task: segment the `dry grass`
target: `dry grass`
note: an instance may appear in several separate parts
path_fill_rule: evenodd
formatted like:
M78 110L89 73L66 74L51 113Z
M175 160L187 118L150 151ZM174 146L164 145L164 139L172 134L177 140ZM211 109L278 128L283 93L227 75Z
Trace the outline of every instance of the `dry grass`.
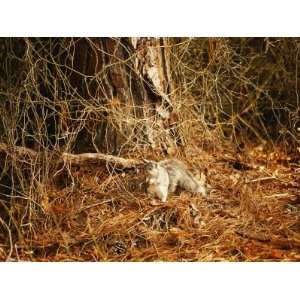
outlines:
M0 134L0 142L6 145L6 150L0 149L0 260L71 261L220 261L299 260L300 253L299 192L299 109L298 84L299 39L182 39L164 51L169 51L173 89L170 95L176 128L183 142L180 150L162 144L171 134L164 126L158 111L144 104L142 94L137 93L145 82L133 69L137 53L129 57L128 45L117 39L34 38L0 39ZM159 160L168 152L183 160L193 169L205 171L209 183L213 189L208 199L186 193L171 196L166 204L152 206L145 192L143 171L116 172L103 166L72 167L59 172L58 159L63 152L97 151L134 158L146 157ZM108 87L109 80L121 70L128 72L128 94L133 97L115 98ZM30 148L39 154L35 157L17 151L15 146ZM112 56L103 51L104 44L115 48Z
M211 196L207 199L184 192L170 196L167 203L153 207L144 191L143 170L109 174L103 166L91 166L72 168L71 172L74 179L74 185L62 180L67 174L61 174L46 188L46 192L41 202L41 213L33 215L31 234L24 235L23 239L14 243L11 254L9 243L1 246L1 259L5 260L9 252L11 260L52 261L275 261L298 261L300 257L300 234L299 211L300 207L299 182L299 171L286 161L286 156L281 155L281 162L274 158L274 152L270 153L268 163L260 161L257 153L246 152L237 163L234 152L226 151L205 152L190 146L184 159L189 165L206 172L209 183L212 187Z

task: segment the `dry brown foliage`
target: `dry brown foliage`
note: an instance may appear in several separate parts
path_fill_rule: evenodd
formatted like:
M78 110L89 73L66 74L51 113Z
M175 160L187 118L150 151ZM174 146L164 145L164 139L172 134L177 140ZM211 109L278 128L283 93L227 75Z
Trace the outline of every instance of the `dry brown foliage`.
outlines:
M165 49L170 55L173 90L169 96L173 105L169 125L175 125L181 139L181 146L152 148L144 128L150 129L158 146L168 133L161 131L161 111L141 113L145 107L128 99L116 99L106 91L110 72L125 66L134 78L133 65L136 55L121 58L116 52L106 64L92 57L83 58L75 51L76 47L89 49L90 53L105 55L96 39L33 39L0 39L0 134L0 260L63 261L253 261L279 260L298 261L300 256L300 246L299 143L298 55L299 39L170 39L170 47ZM158 160L172 155L186 162L191 170L204 172L212 190L208 199L184 192L170 196L167 203L153 207L145 192L143 167L123 171L108 167L104 164L89 164L85 166L61 165L61 153L66 152L82 152L82 145L87 149L97 151L97 140L111 154L111 145L104 144L111 136L116 136L116 143L120 146L115 154L132 159L150 158ZM93 62L80 67L76 64L85 59ZM128 51L126 44L119 43L119 47ZM134 92L134 87L130 86L130 92Z
M287 164L286 156L281 153L280 164L271 151L268 162L259 160L251 151L243 158L237 158L234 152L218 150L209 153L190 146L186 151L187 155L180 157L196 170L205 170L209 183L212 187L210 197L207 199L184 192L170 196L167 203L156 206L150 205L150 200L145 193L143 169L120 172L108 172L105 166L98 165L73 167L70 173L63 171L46 189L46 193L41 195L37 210L32 214L31 225L19 241L2 245L1 259L43 261L205 261L298 261L300 256L299 212L300 208L299 179L299 170ZM15 217L18 208L22 214L22 206L20 201L19 207L13 207ZM71 173L73 181L67 180Z

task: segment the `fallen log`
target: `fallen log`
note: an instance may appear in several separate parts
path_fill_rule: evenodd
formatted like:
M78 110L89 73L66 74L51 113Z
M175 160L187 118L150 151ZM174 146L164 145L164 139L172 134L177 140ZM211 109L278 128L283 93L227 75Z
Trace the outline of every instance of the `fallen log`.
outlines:
M63 161L66 162L73 164L79 165L91 163L95 163L104 162L112 166L119 168L132 168L143 163L143 161L142 160L134 159L128 159L116 156L106 154L98 153L85 153L79 154L63 153L62 156Z
M0 143L0 152L4 152L11 155L14 154L15 154L18 156L22 156L27 155L31 157L34 157L38 155L39 154L35 151L31 149L24 147L19 146L15 146L11 147L4 143Z
M62 153L61 157L59 162L64 163L68 163L78 165L82 165L92 163L105 163L113 167L123 169L132 168L138 165L143 164L143 160L133 159L127 159L122 157L116 156L100 153L91 153L73 154L65 152L66 153ZM40 153L29 148L19 146L15 146L11 147L4 143L0 143L0 152L4 152L10 155L24 156L28 156L32 158L36 158Z

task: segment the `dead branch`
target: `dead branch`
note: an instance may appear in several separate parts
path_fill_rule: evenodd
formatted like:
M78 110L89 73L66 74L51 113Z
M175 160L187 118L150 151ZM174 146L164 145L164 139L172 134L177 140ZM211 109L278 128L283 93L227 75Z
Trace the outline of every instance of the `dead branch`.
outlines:
M77 154L63 153L62 156L63 161L78 165L86 164L91 163L95 163L104 162L118 168L132 168L135 166L144 163L140 160L134 159L128 159L116 156L99 153L87 153Z
M85 153L79 154L63 153L61 157L62 158L62 162L69 163L77 165L82 165L92 163L106 163L114 167L119 168L132 168L138 165L143 164L143 160L133 159L128 159L116 156L99 153ZM17 146L11 147L4 143L0 143L0 152L4 152L8 154L15 154L18 156L22 156L26 155L32 157L36 157L39 153L31 149L24 147Z
M0 152L4 152L8 154L15 154L18 156L22 156L27 155L33 157L37 156L38 153L35 151L31 149L25 147L15 146L11 147L4 143L0 143Z

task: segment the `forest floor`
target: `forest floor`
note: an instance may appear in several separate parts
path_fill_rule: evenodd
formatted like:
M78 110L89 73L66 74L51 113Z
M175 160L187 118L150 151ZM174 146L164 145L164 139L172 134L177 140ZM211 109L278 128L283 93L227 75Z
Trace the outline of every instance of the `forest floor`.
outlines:
M97 166L73 167L71 171L74 178L74 185L67 183L62 178L50 185L42 201L43 215L32 216L34 224L38 224L22 242L18 242L11 258L15 260L46 261L300 261L300 167L289 157L279 150L268 152L260 146L238 155L233 151L203 151L196 147L187 150L188 155L179 155L179 159L185 161L192 171L198 169L206 174L207 181L212 188L208 199L185 192L170 195L167 202L155 206L151 205L151 199L145 194L144 172L133 170L109 174L105 167Z

